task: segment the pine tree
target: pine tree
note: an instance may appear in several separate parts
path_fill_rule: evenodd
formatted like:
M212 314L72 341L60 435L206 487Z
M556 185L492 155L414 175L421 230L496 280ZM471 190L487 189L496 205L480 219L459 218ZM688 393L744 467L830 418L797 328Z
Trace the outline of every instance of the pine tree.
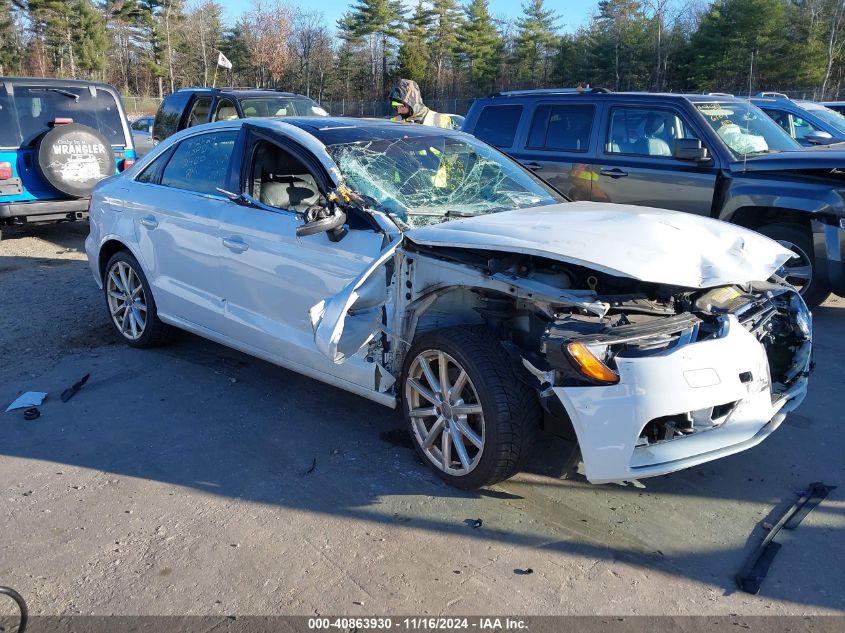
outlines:
M106 54L108 47L108 43L105 20L102 13L91 4L91 0L77 0L76 7L76 14L73 25L74 38L73 43L77 67L81 73L91 76L102 73L106 67Z
M12 8L11 0L0 0L0 76L15 74L15 70L19 69L21 58L16 25Z
M498 67L502 43L489 12L488 0L472 0L464 9L466 17L466 25L459 38L460 44L461 57L466 68L473 92L477 94L486 91L492 90Z
M456 0L433 0L431 12L433 20L428 41L428 45L431 55L434 98L443 98L445 85L449 72L455 64L459 50L459 43L458 34L463 25L463 15Z
M376 92L385 92L389 81L389 61L395 40L401 34L401 24L403 20L403 9L400 0L359 0L348 15L353 33L359 37L370 36L371 62L375 65L376 58L380 53L381 59L381 67L380 86L376 86ZM377 79L375 69L373 69L373 79Z
M520 79L534 88L547 85L549 81L554 57L559 38L556 34L557 27L556 22L557 17L555 11L545 8L543 0L530 0L529 4L523 6L523 16L517 21L516 58Z
M430 52L426 38L428 32L431 27L433 17L431 12L425 8L422 0L418 0L415 11L408 24L408 29L401 35L401 45L399 51L399 64L398 69L401 77L412 79L418 83L425 95L429 87L430 67Z

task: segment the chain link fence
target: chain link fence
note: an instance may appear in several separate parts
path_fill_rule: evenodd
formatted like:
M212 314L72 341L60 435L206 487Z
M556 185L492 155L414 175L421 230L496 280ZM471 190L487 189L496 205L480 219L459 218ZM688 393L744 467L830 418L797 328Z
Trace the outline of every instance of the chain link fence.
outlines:
M161 102L161 99L154 97L121 96L127 116L130 120L143 115L151 115L156 113Z

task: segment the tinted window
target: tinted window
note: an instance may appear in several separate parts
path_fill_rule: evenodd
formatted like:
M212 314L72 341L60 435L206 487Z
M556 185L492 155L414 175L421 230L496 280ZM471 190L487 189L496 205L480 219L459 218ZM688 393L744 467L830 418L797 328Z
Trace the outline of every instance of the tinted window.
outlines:
M553 149L573 151L586 151L589 145L595 110L593 105L583 104L579 105L542 105L537 108L532 121L527 147L539 149Z
M767 115L771 117L776 123L788 133L791 133L790 126L789 115L785 112L777 110L764 109Z
M0 90L0 146L9 147L17 147L20 143L20 134L12 101L7 95L4 90Z
M181 117L185 107L192 94L188 92L177 92L169 95L165 98L155 118L154 129L155 137L160 140L167 138L178 130Z
M69 86L18 86L14 86L14 96L10 100L5 94L0 102L0 143L5 146L28 146L50 128L48 124L57 118L71 118L74 122L96 129L103 134L112 145L126 145L121 114L114 96L105 90L96 89L93 97L87 87Z
M474 130L474 135L492 145L500 147L512 147L516 131L523 109L521 105L497 105L495 106L485 106L480 114Z
M179 144L163 172L161 180L161 185L203 193L219 195L217 188L225 188L228 168L237 132L232 130L202 134L186 139Z

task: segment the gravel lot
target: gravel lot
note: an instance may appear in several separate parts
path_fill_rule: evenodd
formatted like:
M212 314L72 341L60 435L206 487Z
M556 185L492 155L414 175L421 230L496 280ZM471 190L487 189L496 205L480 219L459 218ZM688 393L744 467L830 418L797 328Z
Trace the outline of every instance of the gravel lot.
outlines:
M399 431L399 414L363 399L187 334L166 348L143 352L120 345L108 326L103 300L91 277L83 249L87 223L5 229L0 247L0 405L29 390L50 392L38 421L24 422L20 412L3 414L0 466L0 583L17 587L35 614L547 614L845 614L845 441L841 423L845 400L845 300L832 299L816 312L817 367L806 402L770 440L747 452L673 475L643 481L645 488L590 484L556 477L556 441L547 440L525 474L476 494L444 487L416 458ZM818 480L841 486L794 531L778 537L783 546L758 597L737 592L732 577L765 532L760 525L794 501L794 491ZM88 371L92 378L74 399L63 405L57 395ZM467 524L479 517L484 524L476 530Z

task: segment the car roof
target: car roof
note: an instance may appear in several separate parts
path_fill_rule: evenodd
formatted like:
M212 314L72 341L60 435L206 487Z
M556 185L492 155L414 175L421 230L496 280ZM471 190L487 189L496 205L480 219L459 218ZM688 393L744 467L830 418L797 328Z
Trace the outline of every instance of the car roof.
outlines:
M614 92L600 88L594 88L581 90L566 88L553 89L519 90L496 93L479 100L501 100L510 99L564 97L571 99L590 97L597 97L601 99L632 98L647 100L665 100L699 102L743 102L748 100L741 98L718 94L664 93L630 91L622 92Z
M6 77L0 76L0 83L4 84L9 83L14 85L29 86L70 87L86 87L91 86L117 93L116 89L110 84L102 82L84 80L32 77Z
M177 92L206 92L210 94L218 94L236 97L269 97L276 96L309 98L304 95L296 94L298 93L280 91L272 89L231 88L189 87L177 90Z
M315 137L325 145L363 141L400 139L410 136L418 137L463 136L461 132L443 128L414 124L398 123L382 119L374 119L331 117L285 117L279 118L245 119L247 121L267 127L272 127L278 123L292 125Z

